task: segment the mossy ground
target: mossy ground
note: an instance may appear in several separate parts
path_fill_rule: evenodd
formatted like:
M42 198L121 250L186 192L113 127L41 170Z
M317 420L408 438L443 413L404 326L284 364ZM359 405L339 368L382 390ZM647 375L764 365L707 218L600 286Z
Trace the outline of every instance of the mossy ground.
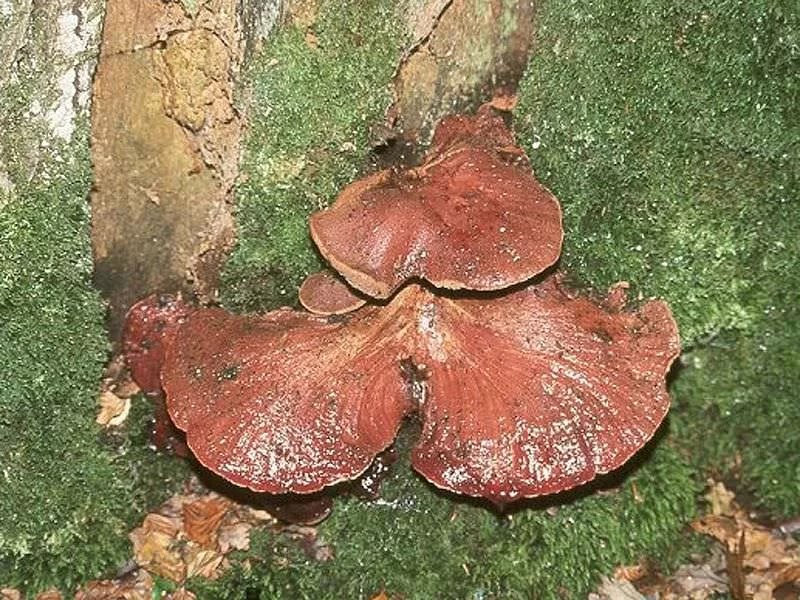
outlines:
M739 454L743 482L767 508L780 515L800 512L800 455L788 449L800 447L796 393L800 368L798 309L800 282L800 206L797 180L800 139L800 56L797 51L800 14L781 1L673 3L659 0L631 2L602 1L559 7L546 3L539 17L536 50L520 93L517 128L538 175L563 202L566 235L563 266L579 278L601 289L618 280L630 281L634 294L667 298L678 320L687 354L675 384L674 439L701 470L725 474Z
M51 56L52 48L43 32L55 24L34 22L30 29L35 35L21 52L14 73L0 89L0 164L10 185L0 191L0 587L18 587L32 595L53 585L67 591L80 581L112 574L131 556L127 533L150 505L169 492L176 479L174 462L159 461L147 447L143 428L148 406L139 400L126 427L106 437L94 423L100 375L109 350L103 324L104 306L91 285L92 260L89 239L88 193L90 186L87 123L80 123L72 144L57 142L45 124L28 113L34 99L47 107L55 88L42 56Z

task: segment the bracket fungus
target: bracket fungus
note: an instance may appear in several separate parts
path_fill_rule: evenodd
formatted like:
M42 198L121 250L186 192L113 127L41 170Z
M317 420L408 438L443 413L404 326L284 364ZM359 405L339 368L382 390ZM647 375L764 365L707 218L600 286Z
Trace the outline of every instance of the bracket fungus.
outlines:
M237 316L215 307L189 313L167 345L161 376L170 415L200 463L237 485L268 493L311 493L358 476L392 443L405 416L416 414L423 426L412 456L412 466L435 486L459 493L486 498L501 507L513 500L565 491L621 466L654 435L669 408L665 377L680 348L677 327L665 302L653 299L636 310L626 310L620 287L599 302L566 291L560 273L551 273L530 281L558 259L562 237L560 208L556 199L532 177L525 156L501 121L485 108L474 117L450 117L440 125L423 166L402 173L382 172L348 186L331 209L311 216L311 234L332 266L357 290L373 298L365 303L334 276L323 276L321 288L335 291L332 311L317 300L318 281L312 278L300 295L311 312L282 308L260 316Z
M169 348L163 381L173 422L187 433L187 443L202 464L236 484L271 493L308 493L360 475L378 453L391 444L404 416L418 410L424 427L411 461L415 468L436 486L503 504L517 498L548 494L571 488L621 465L653 435L670 406L663 379L679 348L675 325L664 302L654 301L631 313L608 311L584 298L570 298L553 277L498 298L451 299L414 284L404 287L386 307L367 306L338 320L283 309L260 316L235 316L215 307L192 313ZM405 378L402 365L409 360L415 367L414 382Z
M160 372L164 359L165 348L170 342L177 328L186 318L192 308L178 296L164 294L149 296L135 303L127 312L123 328L123 353L132 377L146 395L153 396L161 394Z
M436 130L432 149L421 166L403 171L385 170L348 185L329 209L313 214L310 220L310 233L324 258L355 288L374 298L388 298L409 279L425 279L437 288L483 291L498 290L529 279L558 261L563 237L560 206L555 197L532 176L526 156L500 118L487 105L474 117L456 116L445 119Z

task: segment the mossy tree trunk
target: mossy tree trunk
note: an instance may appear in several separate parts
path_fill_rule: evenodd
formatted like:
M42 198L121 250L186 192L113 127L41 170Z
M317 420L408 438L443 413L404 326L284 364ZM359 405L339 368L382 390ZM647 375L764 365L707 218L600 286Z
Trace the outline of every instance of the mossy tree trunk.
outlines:
M218 0L164 3L158 0L108 0L99 65L93 86L92 145L95 184L92 196L95 281L109 301L109 330L116 339L126 309L138 299L153 292L188 292L206 301L215 299L218 269L233 241L233 224L230 208L232 187L237 175L241 121L233 102L233 85L241 60L242 39L238 0Z
M777 514L797 511L796 423L798 243L796 78L789 77L798 60L791 44L798 18L768 0L746 9L728 0L680 5L659 0L572 5L541 3L534 32L532 3L513 0L355 0L278 2L202 0L0 0L0 300L0 584L36 590L111 573L130 556L125 533L150 500L142 490L172 484L135 438L146 404L121 440L109 444L93 424L97 383L108 352L103 303L93 287L88 196L92 181L88 108L103 16L108 9L103 61L94 89L95 230L96 279L111 302L113 332L128 304L144 293L181 289L213 300L217 271L232 240L231 191L239 169L238 126L247 119L236 198L237 246L223 267L221 299L234 310L260 310L294 302L296 284L319 263L307 235L307 214L328 204L347 182L391 159L383 133L423 144L439 117L514 91L522 66L527 65L513 124L541 179L560 195L568 238L562 266L598 287L626 278L639 291L668 298L693 349L676 383L673 427L635 464L617 493L600 496L584 489L560 504L554 518L534 502L501 523L486 510L434 492L402 466L386 483L384 500L375 504L343 500L319 532L336 550L335 562L315 565L296 553L289 569L254 560L252 571L234 570L205 597L225 597L219 589L278 589L288 596L342 597L387 590L411 597L496 595L556 597L560 589L588 591L604 571L651 553L677 561L669 549L695 505L695 480L702 467L741 455L743 477ZM266 533L254 541L262 556L292 552ZM251 50L237 100L232 86L243 47ZM694 465L674 449L675 442L689 447ZM709 418L721 426L708 436Z

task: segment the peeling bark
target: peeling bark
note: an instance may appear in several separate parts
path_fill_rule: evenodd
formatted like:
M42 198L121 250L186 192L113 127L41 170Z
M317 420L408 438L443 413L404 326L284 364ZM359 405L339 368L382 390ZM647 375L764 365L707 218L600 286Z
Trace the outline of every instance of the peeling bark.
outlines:
M413 37L411 46L395 77L395 104L393 110L397 115L397 125L406 141L427 143L438 120L449 114L472 111L498 93L513 94L527 62L532 37L534 6L531 0L413 0L404 18Z
M95 186L92 196L93 220L92 234L97 284L110 302L109 327L113 339L118 338L124 312L137 299L153 292L185 291L206 302L216 297L219 266L233 242L234 230L230 210L231 190L238 172L241 121L233 102L233 83L242 60L237 0L205 0L190 14L181 3L152 0L108 0L100 61L93 91L92 133Z

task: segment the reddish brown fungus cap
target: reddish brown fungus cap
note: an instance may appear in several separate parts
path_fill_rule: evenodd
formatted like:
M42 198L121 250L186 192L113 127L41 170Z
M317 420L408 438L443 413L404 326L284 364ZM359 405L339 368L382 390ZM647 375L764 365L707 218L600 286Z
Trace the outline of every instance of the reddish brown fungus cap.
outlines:
M368 306L335 321L282 309L259 318L229 315L215 308L190 315L168 351L163 376L171 417L186 432L189 445L202 464L233 482L259 491L306 493L361 474L376 454L390 444L404 415L415 409L420 414L424 428L412 457L414 468L437 486L460 493L485 497L501 505L519 498L555 493L576 486L622 465L653 436L669 407L664 378L679 349L678 330L665 303L651 300L636 312L622 312L563 292L554 277L496 299L455 300L436 296L416 284L406 287L385 307Z
M516 161L527 166L527 157L522 149L517 145L513 134L505 125L501 115L488 104L482 106L474 116L466 115L454 115L446 117L437 126L428 155L434 157L439 157L466 145L502 155L510 162Z
M412 466L436 486L465 494L485 497L501 505L519 498L550 494L572 488L621 466L653 436L670 407L664 379L680 348L677 327L665 302L651 301L635 312L607 311L589 300L564 293L554 276L539 284L494 300L432 300L422 312L423 337L430 350L415 360L424 360L429 395L421 410L423 430L412 457Z
M446 119L438 126L431 151L422 166L403 172L383 171L358 181L345 188L331 208L311 215L310 232L325 259L354 287L371 296L386 299L409 278L425 279L437 287L452 289L497 290L525 281L555 263L560 253L563 234L560 207L555 197L533 177L523 151L518 147L501 119L487 108L474 117L457 116Z
M146 394L153 395L161 392L160 371L163 363L165 347L173 336L178 326L193 308L185 303L179 296L164 295L150 295L132 306L126 315L123 331L123 353L132 378Z
M167 354L162 376L170 414L176 426L185 431L189 447L204 466L234 483L257 491L273 493L309 493L338 482L355 478L369 466L376 454L392 443L403 416L412 408L396 366L403 356L402 342L408 324L392 317L392 310L366 307L331 324L327 318L283 309L260 316L235 316L215 307L194 312L180 329Z
M344 314L357 309L365 304L365 300L354 293L338 274L327 270L311 274L303 282L299 291L299 299L304 308L313 313L323 315L333 315Z

